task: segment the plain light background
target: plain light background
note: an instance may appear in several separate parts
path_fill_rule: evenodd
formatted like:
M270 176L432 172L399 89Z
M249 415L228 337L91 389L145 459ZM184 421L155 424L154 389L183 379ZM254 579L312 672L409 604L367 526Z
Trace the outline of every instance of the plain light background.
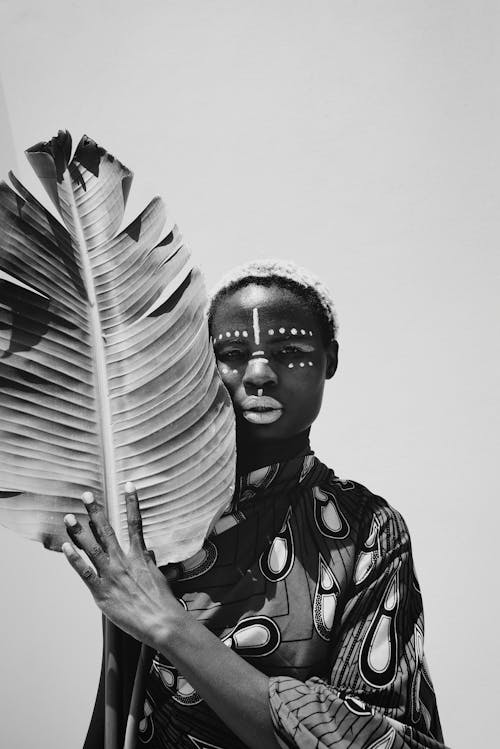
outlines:
M211 285L226 269L253 257L280 256L306 265L331 285L340 318L341 359L338 374L328 385L322 414L312 433L313 448L339 475L360 481L401 509L410 527L426 613L426 650L435 685L447 743L455 749L496 746L498 701L498 433L498 232L500 5L482 0L345 0L238 0L46 1L0 2L0 146L0 174L11 168L48 205L25 158L23 149L67 127L76 141L86 132L136 172L127 214L130 219L156 193L162 194ZM92 706L100 662L100 619L87 591L63 558L0 528L0 580L1 746L19 749L70 749L81 747Z

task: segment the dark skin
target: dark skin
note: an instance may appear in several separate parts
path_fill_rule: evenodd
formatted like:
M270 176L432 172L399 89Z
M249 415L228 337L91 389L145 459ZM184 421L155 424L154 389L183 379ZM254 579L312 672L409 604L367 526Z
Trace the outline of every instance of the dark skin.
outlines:
M220 302L213 316L211 329L218 366L224 383L230 394L236 414L238 451L252 456L264 452L266 465L275 460L273 449L280 442L307 431L319 413L325 381L333 376L337 367L338 345L335 340L325 345L317 319L305 301L290 290L273 286L267 287L256 284L250 284L230 294ZM254 419L249 420L245 406L249 397L256 396L260 389L263 397L270 397L282 406L281 416L271 423L256 423ZM255 329L258 320L258 336Z
M133 484L126 484L126 501L130 548L127 554L122 550L101 506L88 491L83 498L91 523L90 527L82 526L72 514L64 518L71 542L63 544L64 555L88 587L103 614L124 631L163 654L183 675L233 732L251 749L276 749L278 745L275 738L268 703L268 677L231 650L181 606L145 546L137 496ZM337 363L337 342L325 345L320 336L318 322L302 299L286 289L251 284L228 296L217 308L212 327L219 370L233 401L237 419L237 442L239 453L265 455L267 465L275 458L276 445L307 431L319 412L325 380L333 376ZM92 567L79 555L77 546L84 550L92 563Z

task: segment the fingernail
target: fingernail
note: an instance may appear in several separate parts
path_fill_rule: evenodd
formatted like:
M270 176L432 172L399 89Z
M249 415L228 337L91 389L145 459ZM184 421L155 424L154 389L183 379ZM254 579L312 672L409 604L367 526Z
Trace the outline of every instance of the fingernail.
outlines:
M67 526L74 527L77 525L77 521L76 517L72 514L68 514L64 516L64 521Z
M131 481L127 481L125 484L125 489L126 493L134 493L136 490L135 486Z
M72 547L70 543L68 542L64 542L61 547L62 552L67 556L71 554L72 552Z
M93 494L89 491L85 491L82 495L82 499L85 504L91 504L94 500Z

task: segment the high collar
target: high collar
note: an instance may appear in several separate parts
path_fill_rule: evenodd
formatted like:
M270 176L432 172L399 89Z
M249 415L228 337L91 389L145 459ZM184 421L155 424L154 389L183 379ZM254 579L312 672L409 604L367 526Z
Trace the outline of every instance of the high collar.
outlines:
M249 504L253 505L255 500L267 502L280 495L284 494L288 495L295 490L308 488L322 481L330 470L317 459L312 451L308 450L292 458L261 467L239 476L237 487L233 500L230 512L245 510L249 500L254 500Z
M299 434L287 439L255 443L251 444L247 443L238 443L237 448L237 471L238 475L243 476L249 473L273 464L285 462L294 458L301 457L311 452L309 440L309 429Z

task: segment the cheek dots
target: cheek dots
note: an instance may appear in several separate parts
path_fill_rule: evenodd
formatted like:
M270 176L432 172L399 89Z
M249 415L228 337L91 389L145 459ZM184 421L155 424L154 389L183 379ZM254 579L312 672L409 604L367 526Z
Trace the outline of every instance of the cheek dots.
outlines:
M312 361L301 361L296 364L291 362L286 366L290 369L299 368L312 367L315 365Z
M217 364L220 374L226 376L227 376L231 374L238 374L238 369L232 369L226 365L224 364L219 363Z

